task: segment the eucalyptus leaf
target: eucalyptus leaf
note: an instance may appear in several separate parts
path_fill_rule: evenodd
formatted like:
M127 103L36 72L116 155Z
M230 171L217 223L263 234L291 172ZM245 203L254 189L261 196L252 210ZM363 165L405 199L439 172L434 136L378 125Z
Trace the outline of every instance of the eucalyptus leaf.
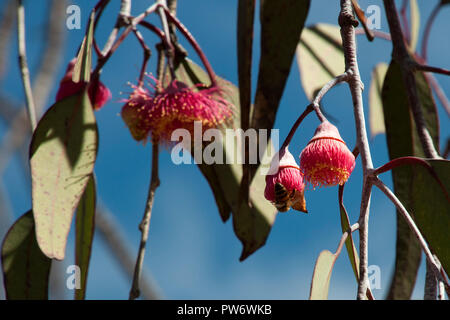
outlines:
M2 244L1 253L2 268L6 298L9 300L48 299L48 292L49 276L51 265L51 259L47 258L41 251L36 240L34 219L32 211L30 210L19 218L13 225L8 232Z
M93 171L98 145L98 133L94 113L87 92L83 90L77 94L56 102L44 115L38 124L32 138L30 149L30 162L32 181L32 201L38 245L47 257L60 260L64 259L67 239L73 215Z

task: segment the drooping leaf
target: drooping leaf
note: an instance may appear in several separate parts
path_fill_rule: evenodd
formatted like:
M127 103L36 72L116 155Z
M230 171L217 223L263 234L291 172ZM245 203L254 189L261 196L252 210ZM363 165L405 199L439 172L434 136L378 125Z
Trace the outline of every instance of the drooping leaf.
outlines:
M39 122L32 139L30 149L30 161L32 180L32 197L33 211L36 227L37 240L42 251L50 258L62 260L65 255L65 248L73 214L88 182L94 167L97 152L98 136L97 127L92 107L86 91L84 90L79 93L57 102L47 111Z
M369 108L370 112L369 114L370 126L371 138L375 137L377 134L381 134L385 133L384 117L383 112L383 107L381 98L381 94L383 83L388 67L386 63L383 62L376 65L372 72L371 82L369 92Z
M251 122L251 127L257 129L272 129L275 120L276 114L284 89L291 67L296 48L309 10L310 0L287 0L283 1L273 0L265 0L261 2L260 16L261 30L261 53L259 66L258 79ZM257 167L253 167L253 173Z
M78 82L84 82L88 83L90 80L92 61L92 48L94 29L94 24L95 12L92 12L90 17L86 34L83 39L82 44L79 51L74 69L72 76L72 80L77 83Z
M403 156L423 156L423 153L406 96L406 89L403 84L401 70L398 64L392 61L387 72L382 91L383 108L389 157L391 160ZM390 290L388 295L388 299L410 299L416 279L421 257L421 249L415 237L400 214L397 214L396 264ZM439 145L439 125L434 102L431 91L422 73L418 72L416 78L419 96L426 124L436 145ZM392 172L394 187L394 191L407 210L415 215L419 214L413 202L412 188L415 183L412 167L405 166L396 168Z
M345 63L339 26L320 23L304 29L297 47L297 60L299 68L302 85L308 99L312 101L314 94L319 90L329 81L336 76L345 72Z
M15 222L6 235L2 245L1 256L4 285L6 293L6 298L10 300L17 299L23 300L30 299L48 299L48 288L49 276L51 265L51 259L47 258L41 251L37 243L35 233L35 226L32 212L28 211Z
M223 143L224 164L208 164L202 163L198 165L211 187L222 218L225 222L232 211L233 215L233 225L236 234L243 244L243 251L240 259L243 260L263 245L267 238L276 215L276 210L264 197L265 176L257 172L250 187L250 200L251 205L245 204L240 207L238 202L239 194L239 188L242 176L242 165L237 163L237 159L242 159L241 150L235 142L231 147ZM189 85L200 83L209 84L209 79L204 70L189 59L185 59L180 62L176 71L177 78ZM223 88L223 97L234 105L234 122L230 128L239 128L240 105L239 100L239 91L234 85L223 79L217 77L218 84ZM263 158L261 170L267 169L268 158ZM268 152L272 157L274 153L272 148L268 148ZM229 157L229 162L225 159Z
M430 159L426 161L432 166L433 174L421 165L413 165L413 183L411 193L412 205L414 209L414 219L421 232L440 261L447 274L450 272L450 237L449 233L450 227L450 160L432 160Z
M80 289L75 289L75 300L81 300L85 299L88 270L90 261L95 225L96 199L96 189L94 176L92 175L88 183L78 206L76 214L75 251L75 263L80 269Z
M417 0L410 0L410 17L411 33L411 37L409 47L413 53L416 49L419 37L420 25L420 11L418 5Z
M336 256L331 252L327 250L323 250L320 254L316 262L312 279L309 300L327 300L331 276L334 264L336 260Z

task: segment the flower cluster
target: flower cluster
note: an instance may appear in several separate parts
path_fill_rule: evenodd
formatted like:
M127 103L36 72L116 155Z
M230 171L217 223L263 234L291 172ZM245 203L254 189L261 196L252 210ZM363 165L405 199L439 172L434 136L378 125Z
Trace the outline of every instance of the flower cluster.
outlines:
M310 183L313 187L324 186L342 185L347 181L353 170L355 165L355 158L342 139L337 128L326 120L318 126L313 137L309 142L300 155L300 167L298 167L292 154L286 149L280 151L280 155L276 155L272 161L273 165L279 158L279 166L271 165L271 174L266 176L266 181L265 198L273 203L279 211L287 211L291 205L293 209L306 212L306 208L303 194L305 185L305 182ZM298 209L299 204L303 205L303 210ZM301 193L301 202L298 197ZM296 193L298 198L293 198Z
M121 114L124 121L128 127L134 139L140 141L144 141L150 136L154 142L170 143L170 139L173 131L177 129L185 129L193 134L194 124L195 121L200 121L204 130L211 128L215 128L227 122L231 119L233 113L232 105L221 97L219 88L215 86L207 88L191 88L182 82L174 79L163 91L155 90L161 86L156 79L156 85L152 92L142 87L134 87L133 91L122 108Z

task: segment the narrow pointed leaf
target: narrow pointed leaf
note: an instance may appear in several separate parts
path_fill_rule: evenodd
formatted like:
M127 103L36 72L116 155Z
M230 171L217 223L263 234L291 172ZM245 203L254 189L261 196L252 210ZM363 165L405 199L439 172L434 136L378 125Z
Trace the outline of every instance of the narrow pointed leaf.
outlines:
M261 53L259 65L258 79L251 122L251 127L258 129L271 129L275 121L276 114L285 86L291 67L296 48L309 10L310 0L287 0L283 1L273 0L265 0L261 2L260 16L261 30Z
M75 253L75 263L80 269L81 274L80 285L80 289L75 290L75 300L81 300L85 299L88 270L90 261L95 225L96 197L95 177L92 175L88 183L78 206L76 214Z
M312 279L309 300L327 300L328 296L330 281L332 272L336 259L336 255L327 250L323 250L320 254L316 262Z
M339 26L320 23L304 29L297 47L297 61L300 73L301 82L307 97L311 102L315 93L319 90L329 81L336 76L343 73L345 69L345 63Z
M92 63L92 48L94 29L94 24L95 12L92 12L89 20L88 27L86 34L84 38L78 54L77 59L72 76L72 80L77 83L78 82L84 82L88 83L90 80L91 71Z
M416 130L406 94L406 89L403 85L401 70L398 64L392 61L387 72L383 86L382 93L383 108L387 142L390 160L405 156L423 156L423 151ZM397 214L397 229L396 260L394 273L387 299L410 299L415 283L421 258L421 249L414 235L410 230L401 215ZM392 169L394 191L407 210L415 215L420 214L413 200L412 188L416 182L412 167L404 166ZM418 72L416 76L418 91L426 124L436 145L439 145L439 125L431 90L422 73Z
M30 148L30 161L32 180L32 197L33 211L36 227L37 240L41 249L48 257L61 260L64 258L67 239L73 215L93 170L97 152L98 136L96 121L86 90L62 100L50 107L39 122L33 136Z
M376 65L372 72L372 77L369 92L369 108L370 112L369 115L371 138L375 137L377 134L381 134L385 133L384 116L383 111L383 107L382 103L381 94L383 83L388 67L386 63L383 62Z
M449 232L450 228L450 160L436 160L426 159L432 168L433 174L421 165L413 165L414 182L412 186L411 195L414 217L416 223L420 230L432 249L439 259L446 273L450 274L450 236Z
M3 242L1 252L1 256L4 285L7 299L11 300L18 299L22 300L33 299L48 299L48 290L49 276L51 265L51 259L47 258L41 251L37 243L35 233L35 226L32 212L28 211L15 222L8 232Z

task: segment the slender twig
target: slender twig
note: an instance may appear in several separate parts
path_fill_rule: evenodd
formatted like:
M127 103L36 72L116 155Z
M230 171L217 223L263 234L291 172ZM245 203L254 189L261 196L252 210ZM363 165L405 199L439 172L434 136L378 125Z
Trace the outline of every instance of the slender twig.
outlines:
M384 32L376 30L371 30L371 31L376 39L377 38L383 39L389 41L391 41L391 37L389 33ZM361 35L366 34L363 28L358 28L354 30L356 35Z
M427 78L428 82L433 89L437 97L438 98L447 114L448 115L450 116L450 104L449 100L434 76L432 73L424 73L424 76Z
M426 256L427 260L432 268L435 277L440 280L444 282L446 287L446 291L449 292L449 289L447 281L442 275L440 270L441 268L438 263L436 263L434 256L429 248L427 243L419 230L411 216L401 202L396 196L382 181L375 177L374 176L373 182L391 201L396 207L398 211L405 220L411 230L415 235Z
M362 95L363 85L360 77L356 53L355 28L359 23L354 19L351 2L350 0L340 0L341 10L339 16L339 24L341 28L341 35L344 51L346 72L349 74L348 82L352 96L354 110L357 139L357 146L360 152L363 172L363 189L360 210L359 224L360 244L360 277L358 283L358 291L357 298L361 300L365 298L368 287L369 289L368 270L368 227L370 200L372 187L370 177L373 167L365 124Z
M26 99L27 108L31 126L32 133L36 127L37 123L35 108L30 81L30 76L27 61L26 50L25 27L25 18L23 2L22 0L18 0L17 15L17 25L18 31L17 36L18 44L19 64L21 75L23 85Z
M108 55L107 54L111 49L117 37L118 33L120 29L126 22L127 17L131 14L131 0L121 0L121 5L118 17L115 26L111 32L105 45L101 53L104 56Z
M143 264L148 237L152 210L155 192L160 183L158 173L158 164L159 148L159 144L154 142L152 145L152 161L151 180L147 199L146 206L143 218L139 226L139 230L141 231L141 237L138 255L136 262L132 285L129 296L129 300L133 300L139 297L140 293L139 284L140 277L143 266Z
M296 131L303 120L306 116L314 110L313 106L311 104L309 105L308 105L304 111L296 121L292 127L286 138L281 147L280 150L282 150L289 145Z
M321 122L327 121L325 117L322 113L320 109L320 102L326 93L332 88L341 82L348 81L353 73L350 69L349 71L337 76L331 80L321 88L321 89L317 94L311 104L313 106L317 116Z
M121 6L121 13L120 13L115 27L108 38L107 43L102 51L102 56L98 58L97 64L93 72L91 82L99 78L100 72L102 68L106 63L112 55L133 29L137 25L147 16L158 8L158 4L156 3L149 7L142 13L130 21L129 22L130 14L131 13L122 11L129 7L125 5ZM123 32L120 37L116 40L118 32L122 25L129 25ZM124 1L130 1L128 0L121 0Z
M201 60L208 74L211 81L211 86L217 85L215 74L211 65L200 47L200 46L193 36L185 26L165 7L164 8L165 12L168 19L176 26L189 42L192 46Z
M352 225L349 230L345 231L342 235L339 243L335 253L334 254L336 257L337 258L340 254L345 243L349 235L355 231L359 229L359 223L356 223Z
M427 52L428 48L428 42L431 31L431 29L433 22L434 22L437 15L441 8L441 2L438 2L432 11L426 23L426 25L422 40L421 57L426 61L428 56Z
M139 297L140 293L139 284L139 280L143 265L146 247L146 243L148 238L151 216L155 192L160 183L159 176L159 146L158 141L152 141L152 155L151 178L144 214L141 222L139 226L141 233L141 238L134 273L132 284L129 296L130 301ZM164 73L164 69L165 61L161 46L158 50L157 75L158 79L158 84L161 84ZM158 85L156 88L157 91L163 89Z
M138 87L141 87L143 84L143 80L148 62L149 59L151 55L151 51L149 47L146 44L141 33L135 28L134 27L133 32L138 40L143 50L143 62L142 64L138 82Z
M414 69L423 71L427 72L431 72L450 76L450 70L445 69L443 68L426 65L420 64L414 64Z
M358 0L350 0L352 1L352 5L358 19L361 23L363 27L364 33L365 33L367 38L369 41L373 41L375 37L375 36L373 32L367 25L367 19L364 12L359 5L357 1Z
M158 13L160 17L161 22L165 36L165 40L169 45L164 49L167 59L167 63L169 67L169 70L173 79L175 79L174 61L173 60L174 56L174 52L171 39L169 28L169 26L164 8L166 8L167 4L166 0L156 0L159 5L158 9Z

